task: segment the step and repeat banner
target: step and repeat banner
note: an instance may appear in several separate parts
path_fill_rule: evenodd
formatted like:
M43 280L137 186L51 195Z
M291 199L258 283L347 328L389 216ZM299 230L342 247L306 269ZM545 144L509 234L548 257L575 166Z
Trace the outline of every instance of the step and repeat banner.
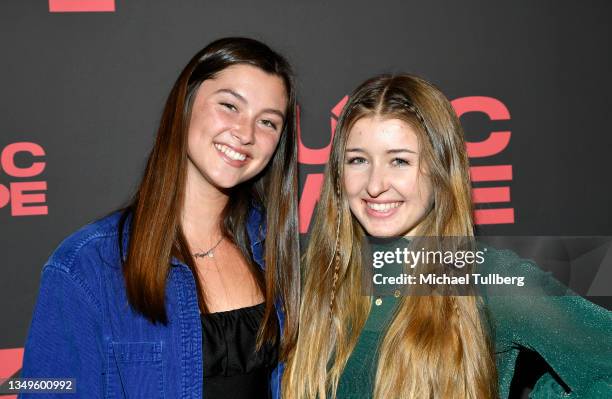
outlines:
M230 3L201 0L164 1L124 0L13 0L0 3L1 50L0 77L0 308L0 377L18 376L42 265L62 239L81 226L124 205L133 193L153 141L163 104L177 74L195 52L214 39L226 36L247 36L261 40L288 57L297 72L300 109L300 233L307 233L318 199L333 130L348 94L363 80L378 73L410 72L430 80L446 93L465 127L479 234L530 236L612 236L610 165L612 107L611 4L605 1L410 1L234 1ZM526 394L533 379L528 373L516 376L512 394L518 398Z

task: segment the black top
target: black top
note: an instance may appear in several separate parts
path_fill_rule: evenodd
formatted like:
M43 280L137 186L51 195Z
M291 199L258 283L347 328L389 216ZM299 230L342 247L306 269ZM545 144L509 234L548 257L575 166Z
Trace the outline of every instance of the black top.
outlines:
M270 393L269 381L271 372L276 365L278 356L276 345L264 344L259 352L255 351L256 336L264 314L266 304L262 303L254 306L222 312L201 315L202 327L203 369L203 395L204 399L229 398L237 399L246 398L270 398Z

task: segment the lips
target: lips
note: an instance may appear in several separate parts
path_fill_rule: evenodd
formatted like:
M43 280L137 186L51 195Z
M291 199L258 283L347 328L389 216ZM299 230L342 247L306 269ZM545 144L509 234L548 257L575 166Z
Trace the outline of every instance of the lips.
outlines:
M237 151L233 149L226 145L222 144L215 143L214 145L217 150L223 154L228 158L231 160L241 162L241 161L245 161L247 157L247 154Z
M366 206L378 212L387 212L391 210L400 206L401 202L376 203L366 201Z
M367 213L372 216L377 217L388 217L395 213L399 207L403 204L403 201L393 201L383 202L377 201L375 202L367 200L363 200L365 204Z

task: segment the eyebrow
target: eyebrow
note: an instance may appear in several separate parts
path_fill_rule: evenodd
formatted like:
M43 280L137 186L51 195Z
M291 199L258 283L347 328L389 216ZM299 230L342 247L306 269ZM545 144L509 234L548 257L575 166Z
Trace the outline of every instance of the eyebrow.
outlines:
M245 97L233 90L223 88L218 90L213 94L222 93L226 93L231 95L235 97L240 101L244 103L248 103Z
M386 151L386 153L391 154L403 153L407 152L408 153L416 154L418 153L414 151L409 149L403 148L399 148L401 149L391 149ZM344 151L347 152L353 152L366 153L365 149L359 148L348 148Z
M231 95L235 97L236 99L245 104L249 104L246 98L240 94L235 91L230 89L223 88L218 90L213 94L222 93L226 93ZM263 113L267 113L266 112L275 114L279 116L283 121L284 123L285 116L283 112L277 109L269 108L262 110Z

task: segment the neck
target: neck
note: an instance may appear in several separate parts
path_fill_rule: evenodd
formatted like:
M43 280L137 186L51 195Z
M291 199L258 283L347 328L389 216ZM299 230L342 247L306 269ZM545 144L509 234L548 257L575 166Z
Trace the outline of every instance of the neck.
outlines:
M195 168L189 161L188 163L187 178L185 190L185 195L181 215L181 223L184 234L190 246L194 250L211 246L218 240L221 234L221 214L228 201L229 197L228 193L222 191L208 182Z

